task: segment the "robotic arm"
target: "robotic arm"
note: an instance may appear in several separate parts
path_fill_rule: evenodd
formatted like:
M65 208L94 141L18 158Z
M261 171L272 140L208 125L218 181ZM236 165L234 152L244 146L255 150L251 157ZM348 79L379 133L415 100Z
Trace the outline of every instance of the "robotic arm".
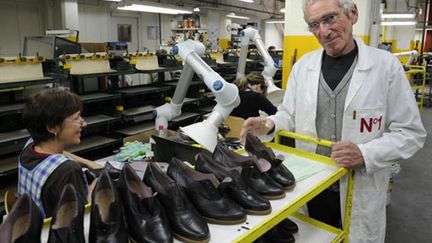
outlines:
M274 61L266 49L260 36L257 30L251 27L247 27L245 30L241 31L240 55L238 64L238 68L236 78L240 78L245 76L246 61L248 50L249 43L252 42L256 45L258 51L264 59L264 69L262 73L267 85L268 89L268 95L267 97L272 103L279 104L281 103L283 98L284 92L273 83L273 77L277 70L276 65Z
M409 56L409 58L405 64L403 65L411 65L417 60L418 56L418 52L416 50L412 50L412 51L401 52L397 53L392 53L397 57L402 57Z
M156 108L156 129L161 130L166 129L168 121L180 115L182 105L194 73L195 72L200 77L215 96L217 103L207 120L180 128L184 133L203 146L212 152L216 146L217 142L217 138L218 128L229 115L233 109L240 104L240 99L238 93L238 88L233 84L228 83L217 73L206 64L199 56L205 53L203 44L197 41L188 40L173 47L173 53L181 56L184 61L184 67L172 100L168 103Z

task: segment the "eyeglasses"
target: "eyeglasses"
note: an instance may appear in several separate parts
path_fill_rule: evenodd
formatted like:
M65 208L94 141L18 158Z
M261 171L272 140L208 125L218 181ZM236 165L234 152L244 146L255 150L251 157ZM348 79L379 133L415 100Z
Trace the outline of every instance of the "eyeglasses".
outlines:
M73 119L66 119L64 120L70 123L82 126L82 125L86 124L85 120L84 119L80 114L79 116Z
M338 17L339 17L341 13L336 13L338 14L331 14L323 17L318 21L316 21L309 23L308 24L309 31L314 33L320 29L320 26L321 24L327 27L328 27L335 23Z

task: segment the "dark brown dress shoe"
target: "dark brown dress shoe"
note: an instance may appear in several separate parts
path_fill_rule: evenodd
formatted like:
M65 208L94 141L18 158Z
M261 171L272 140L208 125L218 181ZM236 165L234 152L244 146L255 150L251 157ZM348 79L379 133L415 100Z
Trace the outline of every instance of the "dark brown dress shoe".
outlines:
M213 153L213 159L221 163L227 167L233 167L242 166L242 177L246 180L248 185L266 199L273 200L281 199L285 197L285 192L282 188L282 186L272 179L268 173L271 167L271 165L268 161L264 160L260 160L255 156L243 156L236 153L223 146L222 144L218 144L215 149Z
M278 183L283 186L284 189L289 190L295 187L295 179L292 173L282 164L283 160L283 157L277 156L274 153L272 149L266 146L255 136L250 133L249 132L246 136L245 148L247 152L256 156L259 158L265 159L271 163L271 168L268 172L273 179Z
M122 171L118 184L123 204L130 236L138 243L146 242L157 243L167 243L174 242L165 216L159 202L153 193L152 189L142 182L134 170L127 164L125 164Z
M84 231L83 227L84 209L84 204L82 200L77 193L73 185L68 183L64 188L61 195L55 211L54 215L51 220L50 233L49 231L48 243L85 243Z
M37 206L32 200L28 194L24 194L19 197L12 207L4 222L0 225L0 243L40 243L41 241L40 235L43 221L40 210Z
M92 194L92 200L90 221L89 240L90 243L128 243L128 232L127 232L123 209L118 197L116 188L106 170L100 175Z
M242 167L229 168L224 166L203 153L199 153L196 157L195 169L202 172L207 173L212 173L216 176L219 181L223 181L227 178L231 178L231 183L229 183L226 189L229 196L237 202L248 214L257 215L263 215L271 213L271 207L270 202L262 197L248 186L241 174Z
M150 163L147 168L144 177L144 182L149 185L158 193L157 195L165 210L170 226L175 237L182 241L200 243L208 242L210 238L210 235L207 223L196 210L188 199L183 190L178 184L165 173L154 163Z
M241 207L224 193L220 193L218 190L220 184L216 177L212 174L206 174L195 170L190 167L177 158L173 158L171 163L168 169L167 174L172 178L180 185L184 188L189 198L195 207L202 216L207 219L208 222L218 224L238 224L244 222L246 219L246 213Z

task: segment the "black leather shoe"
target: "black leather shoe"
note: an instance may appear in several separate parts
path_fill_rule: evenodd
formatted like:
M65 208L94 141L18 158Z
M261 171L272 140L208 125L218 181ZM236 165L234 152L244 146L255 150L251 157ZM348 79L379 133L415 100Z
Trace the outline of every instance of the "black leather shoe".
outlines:
M270 170L271 165L268 161L262 160L258 160L256 156L243 156L236 153L226 148L222 145L218 144L215 149L213 153L213 159L221 163L227 167L233 167L242 166L242 176L247 183L253 190L257 192L266 199L273 200L281 199L285 197L285 192L282 188L282 186L273 180L266 171Z
M94 175L92 176L99 177L103 172L107 172L109 175L112 181L115 182L119 180L122 171L114 167L111 163L107 162L106 161L105 167L100 169L95 169L89 170L89 174Z
M206 174L195 170L190 167L177 158L173 158L171 163L168 168L167 174L172 178L180 185L184 188L189 198L199 213L211 223L227 225L228 224L238 224L246 221L246 212L235 202L224 193L221 193L217 190L220 184L216 177L212 174Z
M128 243L128 232L127 232L123 209L118 197L116 188L106 170L100 175L92 194L92 199L90 223L89 238L89 242L94 243Z
M278 183L283 186L284 189L289 190L293 189L295 186L295 179L292 173L282 164L284 157L276 156L271 148L266 147L261 141L259 141L257 137L249 133L246 136L245 148L247 152L257 156L259 158L265 159L271 163L271 168L268 172L273 179Z
M196 210L187 198L182 188L178 185L154 163L149 163L144 176L144 180L146 184L151 186L158 194L157 195L164 208L172 231L175 237L183 241L189 242L200 243L208 242L210 238L210 235L207 223Z
M279 231L289 233L291 234L294 234L298 232L298 228L297 224L288 218L287 218L283 220L276 226L281 230Z
M0 242L5 243L39 243L41 242L40 238L42 225L43 222L40 210L36 204L32 200L28 194L22 194L13 205L11 210L7 216L5 220L0 227Z
M199 153L195 158L196 161L195 165L195 169L202 172L207 173L213 173L219 181L224 181L225 178L229 178L232 180L227 188L227 192L229 196L237 202L248 214L257 215L263 215L271 213L271 207L270 202L262 197L256 192L249 187L241 176L242 167L231 168L227 168L203 153Z
M83 224L84 210L84 203L80 198L72 184L67 184L63 189L60 199L56 207L56 210L52 218L48 241L48 243L85 243Z
M166 243L173 242L173 240L166 217L163 213L160 203L153 194L152 189L143 183L133 169L127 164L125 164L122 171L118 184L120 194L123 201L130 237L137 242L143 242Z
M289 233L281 231L279 227L275 226L264 234L264 238L273 243L294 243L295 241L295 239L293 235Z

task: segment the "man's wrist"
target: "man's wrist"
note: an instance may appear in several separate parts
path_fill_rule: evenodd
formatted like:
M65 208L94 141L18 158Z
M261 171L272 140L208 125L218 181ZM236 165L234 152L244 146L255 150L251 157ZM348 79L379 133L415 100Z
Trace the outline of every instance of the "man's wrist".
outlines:
M275 125L273 125L271 129L266 133L266 135L270 135L274 133L275 131Z

